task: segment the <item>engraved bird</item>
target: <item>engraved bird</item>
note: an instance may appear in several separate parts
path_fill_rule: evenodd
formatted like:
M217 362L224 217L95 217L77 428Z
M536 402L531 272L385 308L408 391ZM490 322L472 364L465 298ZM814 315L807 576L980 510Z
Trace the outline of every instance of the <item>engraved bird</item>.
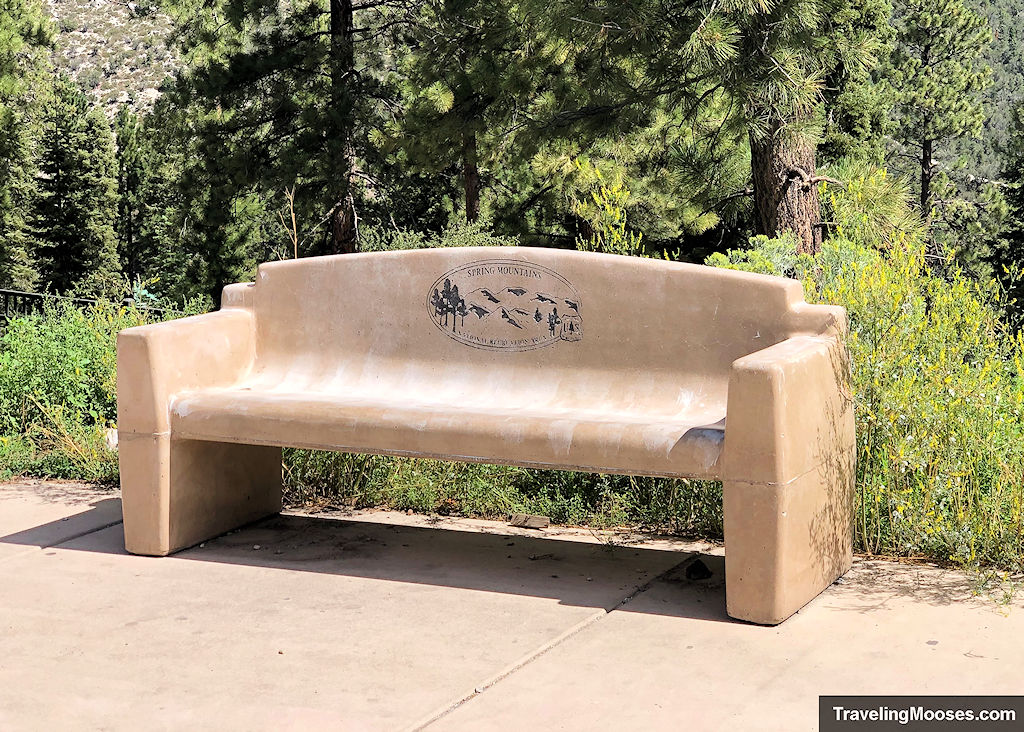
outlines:
M515 321L504 308L501 311L502 318L510 324L518 329L522 329L522 326Z

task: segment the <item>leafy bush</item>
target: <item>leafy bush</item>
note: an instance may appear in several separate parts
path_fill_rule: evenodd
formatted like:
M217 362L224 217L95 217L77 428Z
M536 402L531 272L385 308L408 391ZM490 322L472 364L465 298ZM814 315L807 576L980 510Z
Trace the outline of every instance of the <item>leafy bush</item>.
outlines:
M84 310L59 302L47 307L43 314L16 318L9 322L0 339L0 433L25 433L30 425L50 422L48 415L55 407L63 410L70 421L108 426L116 420L116 333L121 329L146 322L140 311L103 303Z
M25 435L0 435L0 480L5 480L13 476L27 473L34 461L35 451L32 443Z
M879 205L863 192L886 180L888 203L905 199L905 191L878 171L867 171L853 177L845 190L833 187L825 193L838 227L817 256L795 256L790 241L760 238L751 250L710 257L709 264L776 274L795 274L803 281L808 301L842 304L847 308L851 327L848 342L853 362L858 436L857 540L860 548L871 553L929 557L967 565L992 564L1009 567L1024 565L1024 339L1011 333L1000 319L999 293L995 285L971 279L951 264L940 277L925 263L925 228L907 211L885 216L872 215Z
M117 480L117 454L106 445L106 430L116 423L116 335L119 330L151 321L157 313L102 301L84 309L62 301L48 304L43 313L13 318L0 336L0 475L27 474L101 481Z

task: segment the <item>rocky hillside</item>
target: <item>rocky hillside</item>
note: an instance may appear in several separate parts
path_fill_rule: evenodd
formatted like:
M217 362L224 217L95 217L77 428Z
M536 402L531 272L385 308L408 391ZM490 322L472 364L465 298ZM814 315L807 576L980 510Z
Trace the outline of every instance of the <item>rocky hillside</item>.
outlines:
M46 0L59 31L56 47L56 62L68 69L112 117L122 103L130 103L139 110L149 108L158 95L158 87L173 70L177 62L174 52L167 44L171 29L170 19L158 14L138 14L133 3L104 0Z

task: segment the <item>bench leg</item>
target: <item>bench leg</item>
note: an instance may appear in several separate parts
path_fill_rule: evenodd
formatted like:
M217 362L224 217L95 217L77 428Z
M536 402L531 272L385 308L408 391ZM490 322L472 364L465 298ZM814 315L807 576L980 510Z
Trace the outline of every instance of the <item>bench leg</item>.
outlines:
M776 625L786 619L815 597L852 567L852 470L834 471L817 470L783 485L729 481L724 482L724 517L727 611L731 617L761 624Z
M279 512L281 508L281 448L174 439L166 435L144 435L120 433L119 448L125 540L126 549L131 553L162 556L183 549L260 518Z

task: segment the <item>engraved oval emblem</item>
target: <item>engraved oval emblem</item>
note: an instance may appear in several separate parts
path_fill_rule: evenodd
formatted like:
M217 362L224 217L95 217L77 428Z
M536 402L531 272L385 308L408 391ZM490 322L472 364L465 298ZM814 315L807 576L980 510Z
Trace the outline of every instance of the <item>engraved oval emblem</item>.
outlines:
M495 259L474 261L447 272L435 282L427 296L428 313L435 326L452 339L472 347L489 350L524 351L544 347L563 341L580 341L583 337L582 305L577 291L565 278L550 269L520 260Z

